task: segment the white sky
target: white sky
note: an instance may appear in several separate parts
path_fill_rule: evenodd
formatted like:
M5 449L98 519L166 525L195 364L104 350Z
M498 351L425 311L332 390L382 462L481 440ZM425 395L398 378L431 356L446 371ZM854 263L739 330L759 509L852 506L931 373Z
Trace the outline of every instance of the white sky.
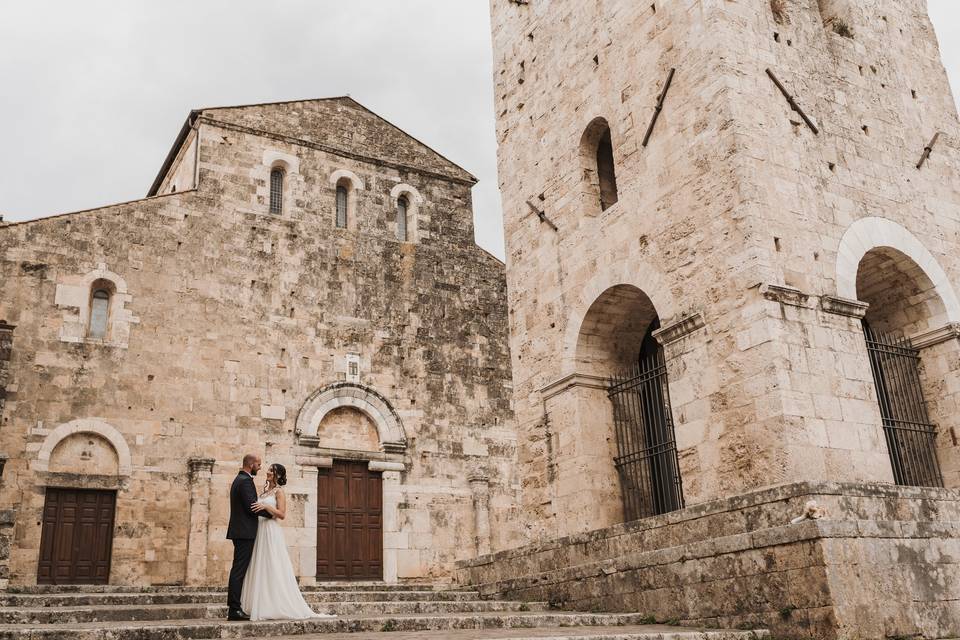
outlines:
M284 0L280 3L249 0L84 0L33 0L4 3L0 28L0 211L8 221L28 219L144 197L185 117L191 108L349 94L481 178L473 193L478 244L503 257L502 217L497 185L488 0ZM960 87L960 0L928 0L953 85Z

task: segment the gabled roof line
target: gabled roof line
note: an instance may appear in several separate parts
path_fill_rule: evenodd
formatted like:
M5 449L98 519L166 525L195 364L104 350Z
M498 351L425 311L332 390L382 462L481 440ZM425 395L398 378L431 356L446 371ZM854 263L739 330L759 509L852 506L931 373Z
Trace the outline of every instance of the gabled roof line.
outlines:
M467 173L469 179L452 176L432 170L407 164L385 160L336 148L319 143L265 130L257 129L238 124L214 119L208 116L200 115L197 122L240 132L270 138L290 144L307 147L342 157L364 162L417 173L467 185L476 185L476 178Z
M184 189L186 190L119 202L107 204L99 207L95 207L34 218L27 220L0 223L0 232L9 228L54 220L78 215L87 213L102 212L108 209L112 209L163 198L171 198L193 193L198 189ZM118 210L113 213L122 213Z
M207 107L192 110L188 116L148 192L148 197L155 196L166 175L169 171L190 131L194 126L198 117L213 122L221 122L203 116L205 111L240 109L256 107L284 105L298 103L321 102L344 100L348 101L387 124L401 134L419 144L466 175L466 180L458 179L458 181L475 183L480 182L477 177L433 148L387 119L367 107L349 95L334 97L278 101L227 106ZM350 156L367 161L383 163L382 159L355 154L324 145L272 132L250 128L251 131L257 131L295 140L308 146L316 145L338 155ZM398 163L389 163L403 168L417 171L425 174L449 178L453 177L439 172L421 169Z

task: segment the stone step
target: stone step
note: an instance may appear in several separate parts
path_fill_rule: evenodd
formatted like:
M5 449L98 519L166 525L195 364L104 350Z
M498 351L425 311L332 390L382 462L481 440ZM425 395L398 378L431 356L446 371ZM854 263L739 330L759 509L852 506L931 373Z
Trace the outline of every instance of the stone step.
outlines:
M770 636L766 631L734 631L687 629L655 625L647 626L629 626L614 627L558 627L534 629L506 629L424 632L406 632L341 634L337 633L325 635L310 634L295 636L281 636L274 640L761 640Z
M302 621L234 622L220 620L181 620L170 622L119 622L39 625L0 625L0 640L202 640L216 638L231 638L301 636L308 634L452 631L462 630L483 631L495 629L540 629L560 627L609 627L640 624L645 621L643 616L636 614L601 614L558 612L517 612L513 613L487 613L379 616L350 616Z
M222 590L184 591L84 593L59 593L29 594L0 592L0 607L23 607L28 608L133 605L188 604L218 604L226 601L226 592ZM477 591L354 590L350 591L325 591L307 590L303 594L309 603L338 602L383 602L418 601L455 602L481 599Z
M30 586L11 586L3 593L12 594L48 594L71 593L162 593L224 591L225 587L167 585L145 586L110 585L32 585ZM393 592L416 591L463 591L452 585L437 585L430 583L416 583L388 584L381 582L326 582L311 586L305 586L300 589L306 592L353 591L389 591Z
M209 604L194 604L152 605L114 605L94 607L64 607L26 608L18 606L0 608L0 624L24 625L33 624L64 624L129 621L168 621L198 619L224 619L228 611L223 603ZM311 603L313 609L319 613L347 616L420 615L544 611L550 610L548 603L525 603L509 601L474 601L420 601Z

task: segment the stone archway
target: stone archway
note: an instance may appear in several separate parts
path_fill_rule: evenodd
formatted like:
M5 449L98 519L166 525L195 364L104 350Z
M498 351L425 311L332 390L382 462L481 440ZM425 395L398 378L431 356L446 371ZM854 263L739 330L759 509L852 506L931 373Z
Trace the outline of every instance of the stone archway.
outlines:
M953 435L960 426L954 407L960 399L960 392L954 391L960 383L960 375L951 364L960 354L960 303L950 280L936 259L917 237L901 226L887 219L873 217L857 221L845 233L839 247L837 269L838 294L866 303L864 326L875 395L883 420L883 431L895 479L900 484L959 486L960 482L960 454Z
M398 560L401 547L399 508L402 496L400 475L406 468L403 455L407 445L407 435L400 417L386 398L372 388L356 383L340 382L321 388L307 398L297 417L295 433L299 447L298 462L307 485L306 521L314 523L307 527L317 541L318 565L323 560L319 555L322 526L319 516L334 507L321 501L321 487L329 491L331 473L338 473L345 463L356 470L357 464L366 465L368 480L379 478L382 493L380 505L380 534L382 538L382 580L394 584L398 579ZM308 583L327 577L315 572L301 577Z
M129 448L121 433L115 428L107 423L96 419L79 419L61 425L52 431L45 439L38 453L34 468L38 472L46 472L50 471L51 458L54 452L62 442L73 436L81 434L90 434L105 441L109 444L116 456L116 476L127 477L132 473L132 464ZM115 475L111 473L97 475Z
M345 407L353 407L366 415L375 425L379 437L381 449L387 453L401 453L406 450L407 438L401 419L387 400L373 389L357 383L337 383L318 390L309 397L299 412L296 423L296 433L300 443L309 446L317 446L319 425L330 412Z

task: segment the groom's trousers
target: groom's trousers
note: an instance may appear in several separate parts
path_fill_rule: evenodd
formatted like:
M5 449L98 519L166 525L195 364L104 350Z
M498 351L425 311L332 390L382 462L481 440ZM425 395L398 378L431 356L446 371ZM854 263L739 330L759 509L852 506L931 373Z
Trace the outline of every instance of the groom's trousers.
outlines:
M242 610L241 601L241 595L243 583L251 560L255 540L251 539L233 540L234 548L233 562L229 576L228 595L228 610L233 612Z

